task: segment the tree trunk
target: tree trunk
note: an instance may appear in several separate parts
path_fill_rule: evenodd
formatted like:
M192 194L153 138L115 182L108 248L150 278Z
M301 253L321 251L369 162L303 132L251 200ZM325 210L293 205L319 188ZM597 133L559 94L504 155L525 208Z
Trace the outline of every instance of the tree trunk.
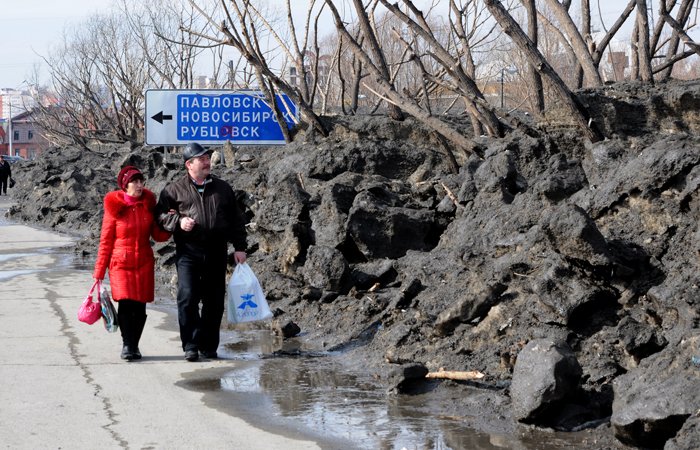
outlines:
M564 32L567 36L570 42L576 56L584 72L586 84L590 86L598 86L602 85L602 81L598 72L598 68L594 61L584 40L569 14L557 0L545 0L553 12ZM493 4L493 1L487 2Z
M593 55L594 43L591 34L590 0L581 0L581 33L590 55ZM578 82L577 86L582 87L583 77L584 74L581 66L578 75Z
M382 51L377 40L374 30L372 28L364 6L362 0L353 0L360 27L368 45L376 66L384 80L394 89L387 64ZM400 121L405 119L401 110L395 105L389 103L388 108L389 115L392 119Z
M649 44L649 27L647 5L646 0L637 0L637 14L638 48L639 68L641 80L645 82L653 83L653 76L651 64L651 58Z
M548 79L565 107L586 137L593 142L600 141L602 137L594 123L589 123L589 116L587 112L556 72L537 49L520 27L499 1L495 0L483 0L486 6L499 24L523 53L531 64L544 76Z
M544 90L541 76L533 65L529 63L527 76L532 84L532 88L534 92L534 109L539 114L543 114L545 107ZM534 0L524 0L524 5L527 13L528 21L528 35L536 48L538 45L538 26L536 5Z
M275 89L271 82L267 81L262 75L260 69L256 68L258 75L258 77L261 81L261 89L269 102L273 113L284 139L287 143L291 142L291 138L287 124L284 118L284 116L277 103L277 97Z
M634 24L632 35L631 46L631 57L630 80L639 80L639 22L637 19Z

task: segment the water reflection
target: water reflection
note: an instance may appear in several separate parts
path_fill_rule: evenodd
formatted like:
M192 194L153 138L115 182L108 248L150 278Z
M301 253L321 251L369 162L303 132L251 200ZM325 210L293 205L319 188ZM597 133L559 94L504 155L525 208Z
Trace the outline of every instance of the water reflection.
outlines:
M220 380L221 389L242 393L258 393L264 391L258 382L260 378L260 372L259 367L256 365L250 367L246 367L230 373L224 376Z
M347 367L339 353L316 353L305 350L301 340L282 341L266 330L253 330L229 331L223 334L221 357L239 361L230 369L225 367L203 373L182 383L186 388L213 393L208 404L247 420L256 426L274 433L292 432L317 441L324 448L395 449L482 449L549 450L593 447L584 434L553 433L530 429L517 431L514 427L503 424L488 429L501 429L503 433L486 433L475 430L475 424L483 423L488 394L476 387L456 395L468 395L476 407L444 413L446 405L455 400L447 390L417 395L386 396L384 387L372 374L360 367Z
M409 397L405 401L400 397L386 397L384 386L361 368L353 371L341 365L334 354L306 353L298 340L282 341L275 338L267 331L246 331L231 334L230 341L224 345L223 357L247 361L241 367L227 372L220 377L220 390L232 395L231 404L238 404L237 394L258 394L267 397L266 406L272 409L268 414L293 422L317 435L346 440L351 443L351 448L392 449L484 449L503 448L492 443L492 436L466 428L461 421L431 414L431 408L440 405L431 405L430 395ZM286 355L300 355L293 358Z

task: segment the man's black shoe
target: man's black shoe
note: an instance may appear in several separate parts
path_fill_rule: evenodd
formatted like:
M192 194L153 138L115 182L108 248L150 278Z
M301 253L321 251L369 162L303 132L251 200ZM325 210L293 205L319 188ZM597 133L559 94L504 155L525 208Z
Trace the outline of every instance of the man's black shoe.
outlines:
M196 350L187 350L185 353L185 359L190 362L194 362L198 360L199 358L199 352Z
M218 357L217 351L200 351L201 356L208 359L217 359Z

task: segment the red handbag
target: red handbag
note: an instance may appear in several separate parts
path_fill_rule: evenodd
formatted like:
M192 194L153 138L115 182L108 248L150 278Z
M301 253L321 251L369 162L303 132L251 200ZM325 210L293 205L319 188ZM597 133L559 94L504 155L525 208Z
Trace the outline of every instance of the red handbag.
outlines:
M101 284L99 280L96 280L84 300L78 312L78 319L82 322L89 324L93 324L102 317L101 305L99 295Z

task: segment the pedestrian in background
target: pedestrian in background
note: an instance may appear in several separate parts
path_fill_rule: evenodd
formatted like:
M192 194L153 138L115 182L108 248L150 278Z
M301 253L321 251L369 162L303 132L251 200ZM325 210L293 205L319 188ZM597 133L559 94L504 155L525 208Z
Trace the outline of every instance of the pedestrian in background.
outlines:
M98 253L94 269L93 278L102 281L108 268L112 297L118 304L117 318L122 337L123 344L121 358L129 361L141 359L139 343L147 317L146 304L154 301L154 256L150 240L167 241L171 235L163 230L155 223L154 210L156 203L156 196L144 186L144 177L140 170L133 166L127 166L121 169L117 177L117 183L120 189L108 193L104 199L104 212Z
M178 277L177 305L181 341L186 361L198 361L200 354L206 358L216 358L220 337L220 327L223 314L226 288L226 277L229 241L234 245L234 259L236 263L246 262L246 242L245 217L236 200L232 187L226 182L211 175L211 152L196 143L190 143L184 149L183 154L185 173L182 177L168 184L160 194L157 210L158 221L165 230L172 232L176 246L176 266Z
M3 157L0 153L0 195L3 194L7 195L7 189L9 181L11 178L11 168L9 163Z

